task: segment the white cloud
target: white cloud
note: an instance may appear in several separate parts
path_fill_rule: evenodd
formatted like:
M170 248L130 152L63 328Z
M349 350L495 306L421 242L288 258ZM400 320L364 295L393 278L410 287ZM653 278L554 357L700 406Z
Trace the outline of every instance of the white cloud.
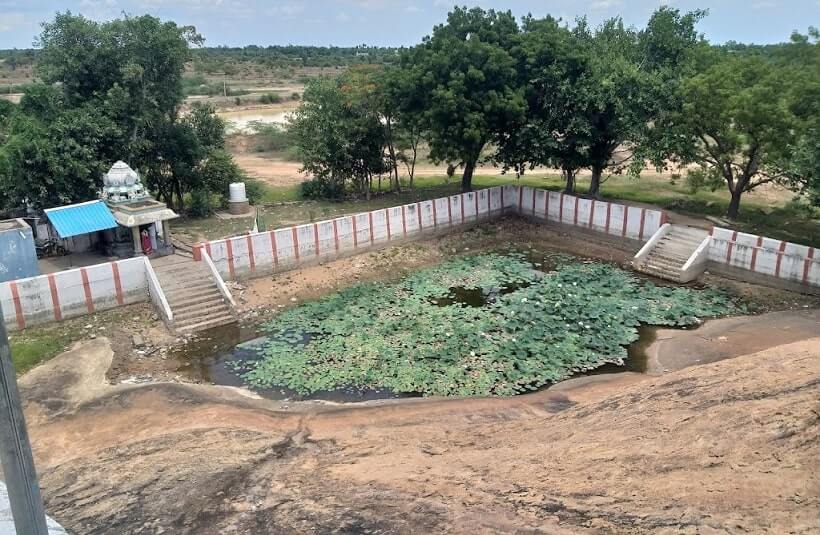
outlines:
M404 8L404 12L409 13L418 13L423 12L421 8L415 5L409 5Z
M763 0L756 2L752 5L753 9L767 9L777 7L778 3L770 0Z
M594 11L605 10L620 6L622 4L621 0L595 0L590 4L589 9Z
M346 23L351 21L352 17L348 14L345 12L339 12L336 16L336 21L339 22Z

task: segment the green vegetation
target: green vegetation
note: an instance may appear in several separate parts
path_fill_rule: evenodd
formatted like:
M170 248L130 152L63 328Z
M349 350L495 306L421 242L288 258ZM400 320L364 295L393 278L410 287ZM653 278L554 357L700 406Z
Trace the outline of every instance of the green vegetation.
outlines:
M642 324L680 326L697 324L702 319L744 310L719 291L654 286L608 264L583 262L563 255L548 255L543 262L531 263L520 253L503 256L495 254L457 258L392 284L374 283L359 285L282 313L265 327L269 338L261 350L262 360L239 365L244 379L256 387L285 386L304 394L344 387L387 388L395 392L417 392L426 395L484 395L507 396L536 389L580 371L593 369L606 363L621 363L627 356L626 346L638 339L637 327Z
M9 211L28 205L39 209L96 198L104 173L113 162L125 157L130 165L141 172L149 188L173 207L181 210L190 193L197 190L225 195L227 184L243 176L224 151L224 123L210 106L194 106L187 114L180 113L184 97L183 72L193 46L202 42L192 27L184 27L149 16L129 17L101 23L68 13L58 13L54 20L43 25L36 67L41 83L33 84L10 113L2 112L8 119L0 122L0 208Z
M17 374L20 375L40 364L56 356L67 349L72 343L85 337L86 333L81 330L72 330L63 328L33 328L20 333L11 333L9 337L13 363Z

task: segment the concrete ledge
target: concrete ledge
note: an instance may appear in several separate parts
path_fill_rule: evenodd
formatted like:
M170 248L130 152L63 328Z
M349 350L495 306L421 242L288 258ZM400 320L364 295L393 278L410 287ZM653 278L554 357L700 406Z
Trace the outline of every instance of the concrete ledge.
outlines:
M732 266L722 263L718 263L710 260L706 264L706 271L735 280L751 283L778 289L782 289L803 294L820 296L820 287L780 278L775 277Z

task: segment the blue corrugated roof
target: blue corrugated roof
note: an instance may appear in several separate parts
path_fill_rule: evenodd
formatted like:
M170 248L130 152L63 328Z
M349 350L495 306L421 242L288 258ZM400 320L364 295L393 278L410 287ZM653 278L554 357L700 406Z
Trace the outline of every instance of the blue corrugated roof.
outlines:
M101 201L90 201L83 203L48 209L44 210L49 219L61 238L67 238L73 236L114 228L118 225L108 207Z

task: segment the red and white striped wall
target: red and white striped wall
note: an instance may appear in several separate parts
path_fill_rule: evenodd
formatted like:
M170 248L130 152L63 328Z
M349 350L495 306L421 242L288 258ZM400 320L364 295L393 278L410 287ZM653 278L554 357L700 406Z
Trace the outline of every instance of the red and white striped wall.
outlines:
M709 251L709 260L714 263L722 264L756 273L807 285L820 286L820 257L814 248L756 235L749 234L718 227L714 227L711 233L712 238Z
M311 262L344 254L351 254L388 243L445 230L452 227L470 224L502 215L505 186L388 208L260 233L201 243L195 248L194 255L199 260L202 249L210 256L220 274L226 278L248 277L277 270L289 269Z
M6 326L10 330L23 329L29 326L90 314L97 311L149 300L145 261L142 257L138 257L39 276L0 283L0 304Z
M525 186L518 189L515 207L519 214L605 233L614 236L642 241L648 240L662 225L666 219L664 212L658 209L628 206L611 202L587 199L558 192L537 189Z

